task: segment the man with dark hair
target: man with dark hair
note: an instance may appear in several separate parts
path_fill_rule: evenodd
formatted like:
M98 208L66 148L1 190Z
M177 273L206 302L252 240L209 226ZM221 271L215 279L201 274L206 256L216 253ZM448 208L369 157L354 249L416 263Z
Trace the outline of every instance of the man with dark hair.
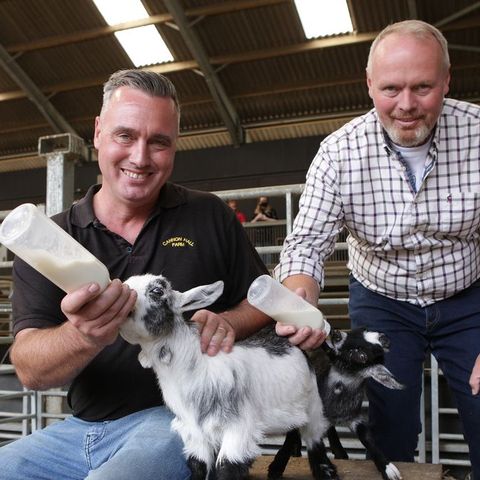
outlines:
M66 294L18 258L14 262L14 282L13 307L15 340L10 355L21 383L32 389L45 389L69 384L68 401L74 415L0 449L0 479L11 480L39 479L144 480L189 479L190 472L183 455L181 438L169 428L173 416L164 406L153 372L142 368L138 360L139 347L128 344L119 335L119 329L136 302L136 294L122 282L132 275L144 273L164 274L179 291L220 280L225 284L224 293L209 310L198 310L192 317L201 332L200 348L207 355L216 355L219 351L230 352L236 339L247 336L271 320L245 302L246 292L253 279L266 271L233 211L214 195L183 188L168 181L172 172L178 135L180 110L174 86L166 77L149 71L128 70L115 73L105 85L103 107L95 122L94 142L103 179L103 184L91 187L84 198L53 219L109 268L112 281L103 292L95 282Z

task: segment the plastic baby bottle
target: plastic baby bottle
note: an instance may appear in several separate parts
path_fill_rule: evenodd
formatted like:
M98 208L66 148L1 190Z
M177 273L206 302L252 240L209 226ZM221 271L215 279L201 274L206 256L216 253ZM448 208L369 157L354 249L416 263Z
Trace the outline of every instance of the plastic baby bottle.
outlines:
M26 262L67 293L72 291L90 282L97 282L103 291L110 281L109 273L105 265L100 261L33 204L26 203L17 207L9 213L0 226L0 241L15 254Z
M260 276L253 281L247 293L247 299L249 303L278 322L299 327L309 326L313 328L319 328L324 330L328 336L331 326L325 319L321 311L268 275L265 274Z

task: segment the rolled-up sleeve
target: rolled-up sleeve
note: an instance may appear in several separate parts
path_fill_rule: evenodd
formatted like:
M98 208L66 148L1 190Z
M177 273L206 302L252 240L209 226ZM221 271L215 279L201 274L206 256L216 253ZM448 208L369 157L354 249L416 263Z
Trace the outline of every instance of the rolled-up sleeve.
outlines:
M324 284L324 269L325 261L333 252L336 239L343 226L343 211L342 202L337 183L338 173L338 162L332 159L332 155L321 146L307 173L305 188L301 196L299 204L299 211L294 222L292 231L285 240L279 263L274 270L274 275L279 281L296 274L304 274L310 276L316 280L322 289Z

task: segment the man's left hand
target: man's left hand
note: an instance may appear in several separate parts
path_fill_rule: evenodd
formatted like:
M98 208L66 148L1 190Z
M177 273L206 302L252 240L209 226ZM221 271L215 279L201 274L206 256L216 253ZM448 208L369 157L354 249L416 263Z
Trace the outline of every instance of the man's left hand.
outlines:
M208 354L210 356L214 356L221 350L228 353L232 350L235 339L235 331L228 321L220 315L207 310L199 310L192 316L192 320L198 323L199 327L201 347L201 351Z

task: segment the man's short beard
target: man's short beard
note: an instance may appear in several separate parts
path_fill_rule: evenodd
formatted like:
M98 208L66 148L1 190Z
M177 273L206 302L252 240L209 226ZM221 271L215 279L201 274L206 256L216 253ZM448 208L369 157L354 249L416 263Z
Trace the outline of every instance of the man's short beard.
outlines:
M394 144L404 147L413 147L421 145L425 143L428 139L430 135L432 130L426 125L422 125L412 131L407 131L410 133L414 133L414 135L406 138L402 133L404 133L399 129L390 127L385 129L390 139L392 140Z

